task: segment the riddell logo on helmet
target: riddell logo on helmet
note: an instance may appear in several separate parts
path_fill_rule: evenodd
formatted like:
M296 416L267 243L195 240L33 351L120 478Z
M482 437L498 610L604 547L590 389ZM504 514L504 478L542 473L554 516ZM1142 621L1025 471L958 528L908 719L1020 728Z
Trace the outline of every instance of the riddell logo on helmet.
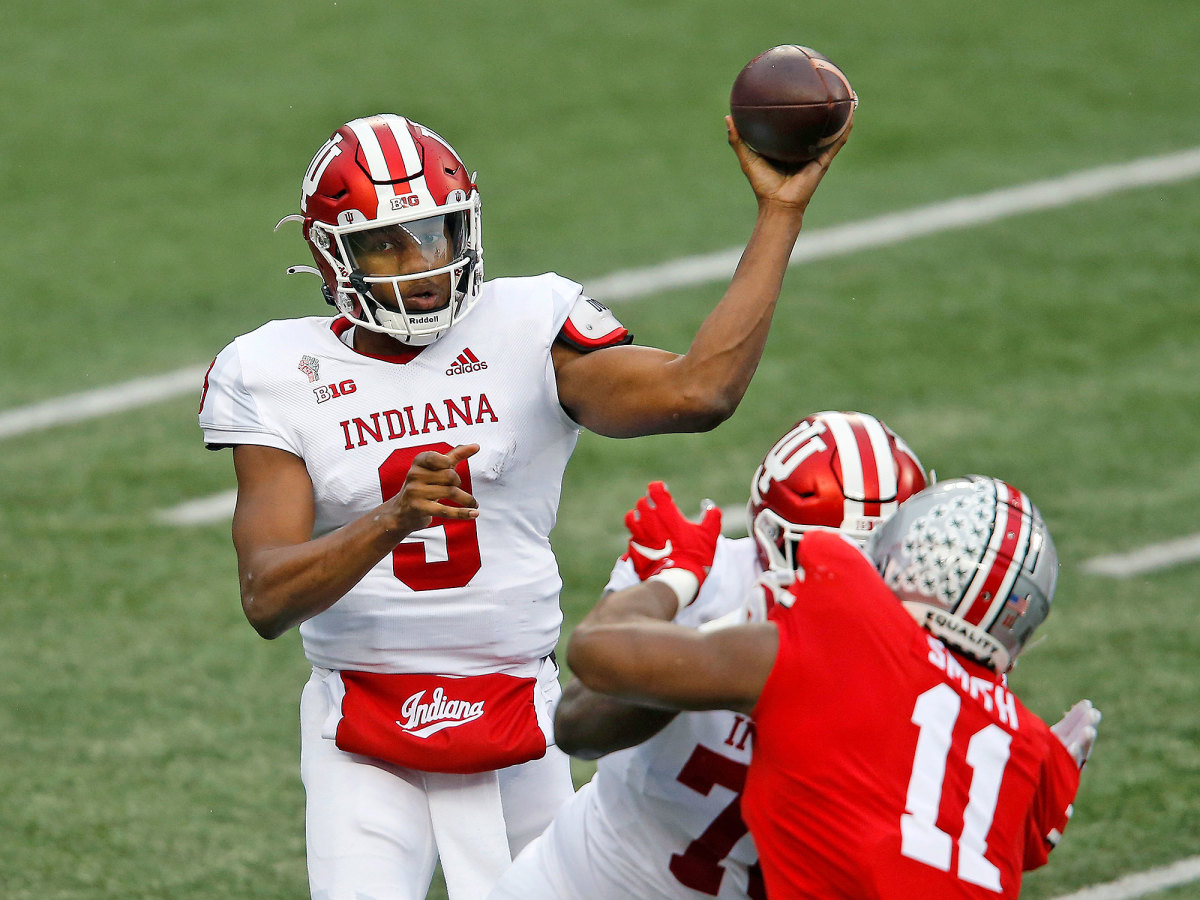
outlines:
M488 367L487 363L478 359L469 348L465 348L445 372L446 375L453 375L462 374L487 369Z

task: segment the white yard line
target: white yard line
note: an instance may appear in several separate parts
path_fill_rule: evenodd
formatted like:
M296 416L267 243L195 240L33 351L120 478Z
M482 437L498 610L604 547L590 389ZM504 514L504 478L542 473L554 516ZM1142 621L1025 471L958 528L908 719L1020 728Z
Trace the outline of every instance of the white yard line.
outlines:
M164 374L137 379L93 390L68 395L33 405L0 411L0 440L59 425L101 417L170 399L193 392L199 402L201 387L207 366L192 366Z
M1177 886L1200 880L1200 856L1193 856L1165 866L1129 875L1108 883L1092 886L1073 893L1055 898L1055 900L1132 900Z
M1023 185L955 199L822 230L802 233L790 258L793 264L842 255L864 249L890 245L935 233L972 227L1025 213L1059 207L1129 189L1188 180L1200 176L1200 147L1162 156L1149 157L1122 164L1100 167ZM739 260L743 248L734 248L716 253L683 258L650 267L619 272L587 283L588 294L606 302L622 301L665 290L730 278Z
M181 526L197 525L232 519L237 496L236 488L208 497L186 502L157 512L154 517L162 523Z
M1066 205L1130 189L1200 178L1200 147L1174 153L1081 171L1056 178L946 201L827 229L802 233L791 257L792 265L832 257L868 248L890 245L939 232L971 227L1025 213ZM104 416L193 392L198 394L204 367L194 367L0 412L0 440L58 425ZM741 248L672 260L650 267L621 271L587 282L588 294L607 302L622 302L660 291L730 278L742 253Z
M1130 578L1169 568L1200 559L1200 533L1144 547L1128 553L1099 556L1085 561L1081 568L1087 573L1117 578Z

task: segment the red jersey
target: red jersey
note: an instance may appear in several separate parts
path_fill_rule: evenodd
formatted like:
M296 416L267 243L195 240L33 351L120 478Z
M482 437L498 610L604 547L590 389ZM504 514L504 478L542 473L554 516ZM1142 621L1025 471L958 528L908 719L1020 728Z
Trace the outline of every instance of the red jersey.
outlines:
M800 541L798 563L805 576L791 589L792 606L777 605L770 615L780 633L778 656L753 714L758 731L741 808L758 846L769 896L894 900L1018 897L1022 871L1042 865L1066 823L1079 781L1077 766L1059 739L1008 690L1002 677L955 654L914 622L858 549L833 533L811 532Z

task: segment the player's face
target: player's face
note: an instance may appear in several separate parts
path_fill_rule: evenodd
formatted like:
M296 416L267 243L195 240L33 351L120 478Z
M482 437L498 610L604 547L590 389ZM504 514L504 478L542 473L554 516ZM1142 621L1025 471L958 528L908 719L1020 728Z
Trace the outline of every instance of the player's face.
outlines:
M354 233L347 236L347 244L353 259L353 266L367 276L387 276L410 275L443 267L454 261L454 247L444 216L435 217ZM395 308L399 301L407 312L438 310L450 303L451 272L414 280L372 285L370 294L385 306Z

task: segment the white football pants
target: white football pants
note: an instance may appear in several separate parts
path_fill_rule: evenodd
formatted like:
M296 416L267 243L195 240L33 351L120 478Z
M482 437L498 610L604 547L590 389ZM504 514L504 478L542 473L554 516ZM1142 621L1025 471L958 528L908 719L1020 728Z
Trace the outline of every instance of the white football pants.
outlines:
M483 900L511 860L543 830L573 793L568 757L551 744L543 758L490 773L460 775L420 772L340 750L331 739L322 738L322 728L331 708L330 694L323 684L324 669L312 675L301 696L301 773L307 796L306 832L309 878L312 900L421 900L426 896L440 851L450 900ZM546 660L539 673L539 686L551 717L560 693L556 665Z

